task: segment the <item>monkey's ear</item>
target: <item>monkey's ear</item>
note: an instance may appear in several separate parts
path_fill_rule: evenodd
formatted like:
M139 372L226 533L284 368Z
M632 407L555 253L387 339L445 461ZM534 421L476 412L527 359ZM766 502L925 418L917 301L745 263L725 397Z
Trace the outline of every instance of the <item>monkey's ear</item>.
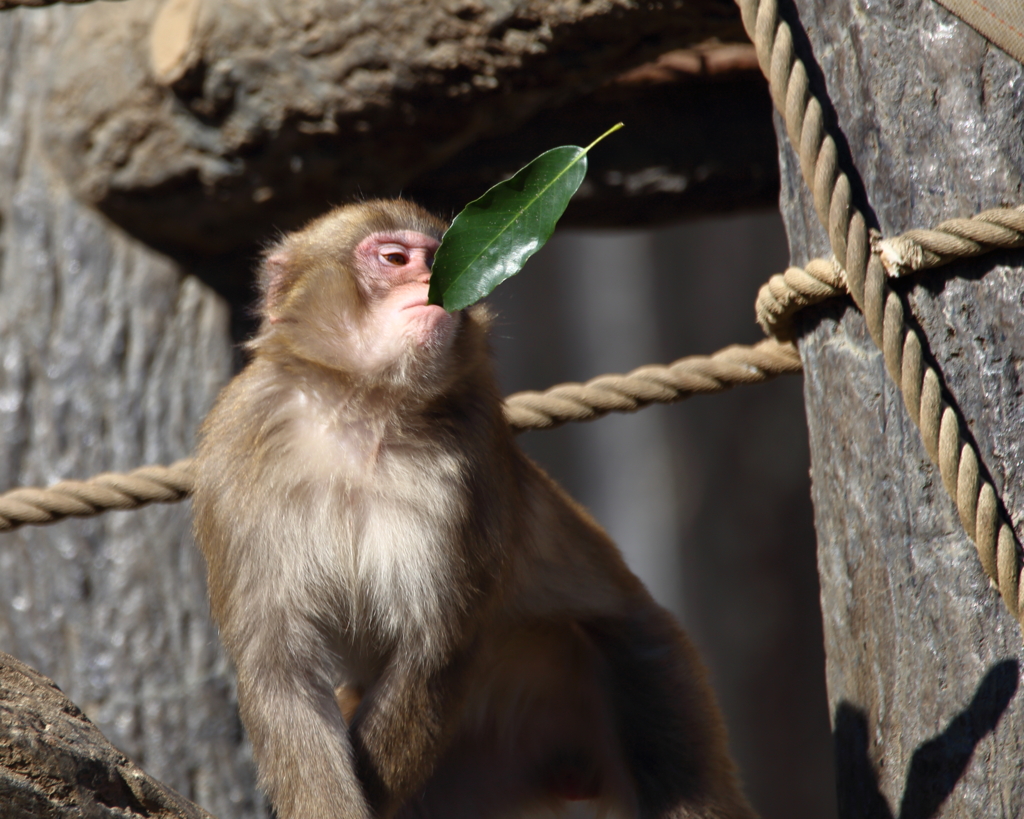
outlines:
M265 257L261 272L260 283L263 299L263 313L272 324L280 321L279 309L292 282L291 267L289 254L284 249L277 249Z

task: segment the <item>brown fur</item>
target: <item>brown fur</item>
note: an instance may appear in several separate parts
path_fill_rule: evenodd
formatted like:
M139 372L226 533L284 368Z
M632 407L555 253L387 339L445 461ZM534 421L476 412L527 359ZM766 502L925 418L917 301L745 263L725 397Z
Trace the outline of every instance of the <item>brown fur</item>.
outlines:
M255 748L261 780L281 819L352 819L356 817L500 817L582 805L623 816L749 819L754 815L739 791L714 697L690 642L629 571L605 533L517 448L503 416L486 345L487 315L478 308L451 318L427 311L429 322L372 367L350 348L379 350L375 332L394 320L386 285L366 283L390 274L386 264L360 255L399 230L438 239L444 225L411 204L375 201L338 209L285 239L267 255L262 277L264 322L251 346L254 361L225 389L203 427L196 463L195 533L207 561L213 611L238 672L241 713Z

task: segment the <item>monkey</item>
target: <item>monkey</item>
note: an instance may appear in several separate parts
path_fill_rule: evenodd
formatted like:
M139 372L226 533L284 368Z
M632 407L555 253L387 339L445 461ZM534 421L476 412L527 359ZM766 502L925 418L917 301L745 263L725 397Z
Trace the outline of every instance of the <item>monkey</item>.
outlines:
M194 534L206 562L212 613L236 671L240 714L253 746L260 783L280 819L498 819L547 813L655 819L754 819L728 752L724 724L700 659L684 632L629 570L617 548L595 521L518 448L503 412L488 345L489 309L480 305L452 313L427 301L432 262L447 224L406 200L372 200L338 207L268 249L259 271L259 327L249 344L250 362L221 392L200 430L195 460Z

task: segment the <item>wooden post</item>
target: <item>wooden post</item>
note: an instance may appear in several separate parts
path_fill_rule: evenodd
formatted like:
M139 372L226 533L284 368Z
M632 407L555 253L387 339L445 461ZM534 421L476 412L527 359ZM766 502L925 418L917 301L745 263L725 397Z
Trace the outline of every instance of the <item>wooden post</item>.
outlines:
M836 746L840 816L850 818L1020 816L1024 811L1021 761L1024 715L1017 692L1022 660L1022 631L991 587L938 475L857 310L847 301L808 311L802 319L805 384L831 712ZM864 4L855 0L798 0L787 15L815 84L826 90L849 158L848 173L858 181L878 229L887 236L1024 199L1024 68L931 0ZM1021 400L1024 351L1024 253L997 253L895 283L921 330L1013 521L1024 515L1024 404ZM831 252L784 129L776 117L782 165L782 208L796 265Z

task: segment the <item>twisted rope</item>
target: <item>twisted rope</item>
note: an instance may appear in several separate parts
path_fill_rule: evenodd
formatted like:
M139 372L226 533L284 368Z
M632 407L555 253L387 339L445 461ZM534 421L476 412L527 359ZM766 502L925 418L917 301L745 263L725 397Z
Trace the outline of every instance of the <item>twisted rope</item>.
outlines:
M800 372L801 364L796 348L790 344L767 339L753 346L733 345L708 356L692 356L680 359L668 366L650 365L638 368L625 375L602 375L583 384L565 383L541 392L523 392L512 395L506 401L506 416L515 431L552 428L567 422L592 420L611 412L633 412L652 403L671 403L699 394L711 394L721 392L740 384L761 383L782 374Z
M877 242L876 248L889 275L900 276L923 269L941 266L956 259L980 255L996 249L1008 249L1024 247L1024 205L1013 208L1002 208L986 210L973 217L947 220L932 230L911 230L898 237Z
M776 274L759 290L755 306L756 319L766 334L782 340L793 340L795 333L791 320L802 309L830 298L846 295L848 291L841 271L833 261L814 259L805 268L791 267L781 274Z
M66 480L45 489L25 487L12 490L0 496L0 532L10 531L24 524L42 525L56 522L68 517L85 517L97 515L110 510L126 510L157 502L170 503L182 500L191 493L193 482L190 459L183 459L169 466L152 465L139 468L127 473L103 473L85 481Z
M816 212L827 231L834 255L843 270L850 293L864 316L872 339L883 352L886 368L901 390L908 412L920 430L926 451L938 465L944 486L956 505L964 529L975 542L983 566L1015 618L1021 620L1021 550L991 483L981 476L980 459L975 447L960 433L967 425L943 396L940 373L923 359L925 345L916 330L907 326L901 299L888 285L882 257L883 248L894 270L951 260L961 248L971 255L982 252L995 236L1019 246L1022 225L1015 216L1004 211L996 218L975 219L946 221L937 231L913 231L904 235L921 253L902 243L882 243L873 253L866 218L851 201L851 183L839 164L836 143L826 130L821 102L810 92L807 69L795 53L792 32L787 22L780 19L777 0L736 0L746 29L755 46L761 68L769 80L772 100L784 118L787 134L799 156L802 175L812 191Z
M696 394L718 393L740 384L764 382L782 374L800 372L801 364L795 346L768 338L751 347L736 344L708 356L689 356L666 366L647 365L624 375L603 375L583 384L565 383L541 392L520 392L506 398L506 415L514 431L553 428L569 421L592 420L612 412L631 412L653 403L677 402ZM186 458L168 466L146 466L125 474L105 473L84 481L64 481L47 488L17 488L0 496L0 532L7 532L28 524L41 525L57 522L68 517L89 517L111 510L135 509L153 502L174 503L189 496L193 487L192 461Z
M932 230L915 229L893 238L875 241L875 248L889 276L894 277L941 266L958 259L972 257L996 250L1024 247L1024 206L988 210L969 218L947 220ZM767 335L783 340L791 340L796 336L791 320L802 309L827 299L847 294L845 273L834 260L814 259L804 268L790 267L784 273L774 275L759 291L755 306L757 321Z

